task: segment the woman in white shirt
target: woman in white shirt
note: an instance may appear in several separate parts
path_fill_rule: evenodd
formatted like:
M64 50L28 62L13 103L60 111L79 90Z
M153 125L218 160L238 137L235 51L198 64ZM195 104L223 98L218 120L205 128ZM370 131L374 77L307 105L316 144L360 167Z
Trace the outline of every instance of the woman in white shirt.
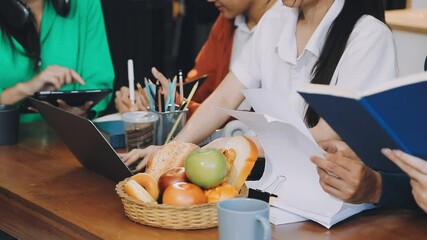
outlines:
M339 138L324 121L310 111L306 111L306 106L300 96L295 91L298 87L306 83L312 82L337 85L350 88L363 89L380 82L395 78L397 70L393 38L391 32L384 23L384 11L380 0L283 0L283 5L277 3L266 13L258 24L252 40L251 50L241 56L232 67L230 72L221 84L209 98L205 100L175 139L183 141L197 143L203 140L219 127L228 119L228 115L212 110L217 107L236 109L244 99L241 90L247 88L278 88L288 95L295 108L306 119L312 133L316 140ZM132 162L153 152L157 147L152 147L144 149L138 149L122 156L124 161ZM259 143L260 156L264 155Z
M316 140L336 138L336 134L321 120L317 123L318 117L311 115L309 110L306 114L306 107L301 97L297 94L296 89L306 83L310 82L337 85L349 88L365 89L375 84L395 78L397 74L397 66L392 33L384 23L384 12L381 8L382 0L346 0L283 0L284 7L277 4L270 9L261 20L253 37L250 56L241 55L241 60L232 65L231 71L213 94L204 102L175 139L197 143L221 126L228 116L212 109L217 106L225 108L234 109L243 101L241 90L247 88L278 88L288 95L301 116L305 116Z

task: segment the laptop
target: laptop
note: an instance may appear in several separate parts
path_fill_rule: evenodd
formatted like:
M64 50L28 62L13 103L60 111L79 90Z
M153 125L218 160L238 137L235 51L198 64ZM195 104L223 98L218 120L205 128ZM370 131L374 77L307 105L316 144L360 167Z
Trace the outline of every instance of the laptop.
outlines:
M116 152L92 122L85 118L78 116L46 103L32 98L28 98L31 103L40 113L45 119L48 124L53 128L56 133L63 141L82 165L86 168L116 182L122 181L124 179L133 175L131 171L123 162Z

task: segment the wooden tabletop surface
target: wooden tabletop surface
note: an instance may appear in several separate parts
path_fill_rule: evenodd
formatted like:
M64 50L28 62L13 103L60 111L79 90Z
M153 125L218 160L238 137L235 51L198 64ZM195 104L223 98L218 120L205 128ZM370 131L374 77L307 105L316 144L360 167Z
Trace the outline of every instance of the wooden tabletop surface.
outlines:
M387 23L392 29L396 30L400 30L412 32L421 33L427 34L427 9L405 9L401 10L394 10L386 11L385 17Z
M0 146L0 229L20 239L143 239L147 240L170 239L218 239L218 234L217 228L202 230L179 231L162 229L144 226L133 222L125 217L121 201L115 191L115 183L82 167L66 147L45 124L30 124L21 126L20 135L20 143L14 146ZM427 215L406 210L392 209L375 209L352 217L336 225L329 230L314 222L304 222L277 226L273 226L273 239L374 239L427 239Z

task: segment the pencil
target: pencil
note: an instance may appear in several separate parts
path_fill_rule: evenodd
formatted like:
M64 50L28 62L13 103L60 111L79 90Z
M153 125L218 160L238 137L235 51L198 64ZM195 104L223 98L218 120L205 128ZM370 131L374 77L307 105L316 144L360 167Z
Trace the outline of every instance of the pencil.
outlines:
M185 112L181 112L178 117L173 126L171 130L167 136L167 138L164 144L168 144L171 139L174 133L175 132L178 125L179 124L184 113ZM198 81L193 87L188 97L187 97L184 109L186 109L188 106L198 86Z
M145 86L144 91L145 89L145 94L147 97L149 101L149 103L150 109L155 110L155 106L153 96L150 85L150 83L149 83L147 78L144 78L144 82Z

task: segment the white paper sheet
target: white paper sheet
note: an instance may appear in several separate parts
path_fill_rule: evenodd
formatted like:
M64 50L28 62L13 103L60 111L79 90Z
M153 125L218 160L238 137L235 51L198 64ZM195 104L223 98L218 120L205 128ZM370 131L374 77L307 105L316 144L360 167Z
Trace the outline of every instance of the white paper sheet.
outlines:
M256 182L246 182L249 187L256 188L276 194L280 197L271 203L276 207L318 222L328 228L335 223L334 218L342 208L343 202L324 192L319 183L319 177L314 164L310 160L310 156L323 156L323 151L317 144L306 127L301 118L292 107L287 98L273 89L253 89L242 92L258 113L220 109L243 122L256 132L263 146L266 156L266 166L262 178ZM340 215L340 220L368 208L368 206L358 206L357 210L347 210L344 216ZM289 222L289 218L284 217L282 222ZM280 210L274 212L280 215ZM277 181L285 179L285 181Z

